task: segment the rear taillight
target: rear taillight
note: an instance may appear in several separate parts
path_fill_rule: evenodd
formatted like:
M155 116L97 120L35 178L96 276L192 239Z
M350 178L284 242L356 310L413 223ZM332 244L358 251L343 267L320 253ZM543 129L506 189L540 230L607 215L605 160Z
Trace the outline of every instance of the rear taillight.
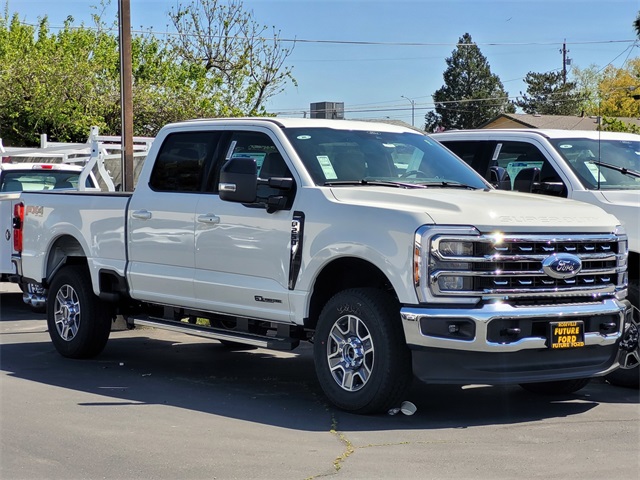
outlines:
M23 230L22 230L24 218L24 204L20 202L14 205L14 212L12 224L13 228L13 246L14 250L18 252L22 252L23 244Z

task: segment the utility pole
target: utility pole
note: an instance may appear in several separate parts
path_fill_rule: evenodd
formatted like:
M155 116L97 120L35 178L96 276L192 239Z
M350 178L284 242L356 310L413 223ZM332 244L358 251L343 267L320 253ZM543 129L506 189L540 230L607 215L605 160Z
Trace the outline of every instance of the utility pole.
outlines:
M120 70L121 114L122 167L122 172L123 190L130 192L134 190L133 147L133 113L132 90L132 59L131 36L130 7L130 0L119 0L118 14L119 16L119 36Z
M563 43L563 48L559 51L562 53L563 57L563 65L562 69L563 81L563 85L566 84L567 76L567 65L571 65L571 59L567 58L567 55L568 51L566 48L566 38Z
M407 100L411 103L412 117L412 126L415 126L415 101L403 95L401 95L401 98L405 98Z

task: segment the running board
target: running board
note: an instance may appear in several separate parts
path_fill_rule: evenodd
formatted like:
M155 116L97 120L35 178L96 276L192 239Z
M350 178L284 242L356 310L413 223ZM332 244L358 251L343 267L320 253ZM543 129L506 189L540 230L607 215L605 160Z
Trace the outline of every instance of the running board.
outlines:
M275 336L275 337L244 332L237 332L224 329L168 320L155 317L147 317L143 318L131 317L127 317L127 323L135 325L148 326L210 339L234 342L269 349L285 351L290 351L296 348L299 344L299 340L286 336Z

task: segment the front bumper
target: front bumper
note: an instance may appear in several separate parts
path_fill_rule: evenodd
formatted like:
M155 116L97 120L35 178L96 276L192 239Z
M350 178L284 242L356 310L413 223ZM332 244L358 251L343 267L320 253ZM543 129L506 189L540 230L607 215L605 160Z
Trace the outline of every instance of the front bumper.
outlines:
M406 340L413 353L413 372L420 380L430 383L476 383L499 384L551 381L604 375L618 368L618 346L626 322L631 320L630 304L612 298L589 303L515 306L505 302L486 303L476 308L442 307L433 308L406 306L400 310ZM584 347L563 349L549 349L548 331L550 322L576 320L585 322Z

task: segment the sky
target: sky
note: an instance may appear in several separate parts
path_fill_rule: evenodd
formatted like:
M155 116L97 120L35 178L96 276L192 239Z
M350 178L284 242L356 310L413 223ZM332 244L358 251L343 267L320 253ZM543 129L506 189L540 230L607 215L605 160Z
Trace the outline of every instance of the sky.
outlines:
M344 102L345 118L389 119L400 120L421 127L426 113L433 108L432 94L444 84L443 73L460 37L468 32L489 62L492 73L498 75L510 97L514 99L527 89L524 78L528 72L561 71L563 63L562 48L565 41L571 65L583 69L594 65L599 69L612 65L621 69L629 59L640 57L640 41L637 47L633 22L640 10L640 0L243 0L244 9L253 13L255 22L280 29L280 35L293 50L285 64L292 67L298 86L290 85L266 104L268 111L283 116L302 117L314 102ZM9 14L18 13L21 22L33 23L47 15L52 30L71 14L76 25L91 25L92 6L99 5L100 0L8 0ZM156 33L173 32L168 13L178 0L130 0L132 30L152 29ZM103 17L109 21L117 19L118 0L112 0ZM192 0L179 0L184 5Z

